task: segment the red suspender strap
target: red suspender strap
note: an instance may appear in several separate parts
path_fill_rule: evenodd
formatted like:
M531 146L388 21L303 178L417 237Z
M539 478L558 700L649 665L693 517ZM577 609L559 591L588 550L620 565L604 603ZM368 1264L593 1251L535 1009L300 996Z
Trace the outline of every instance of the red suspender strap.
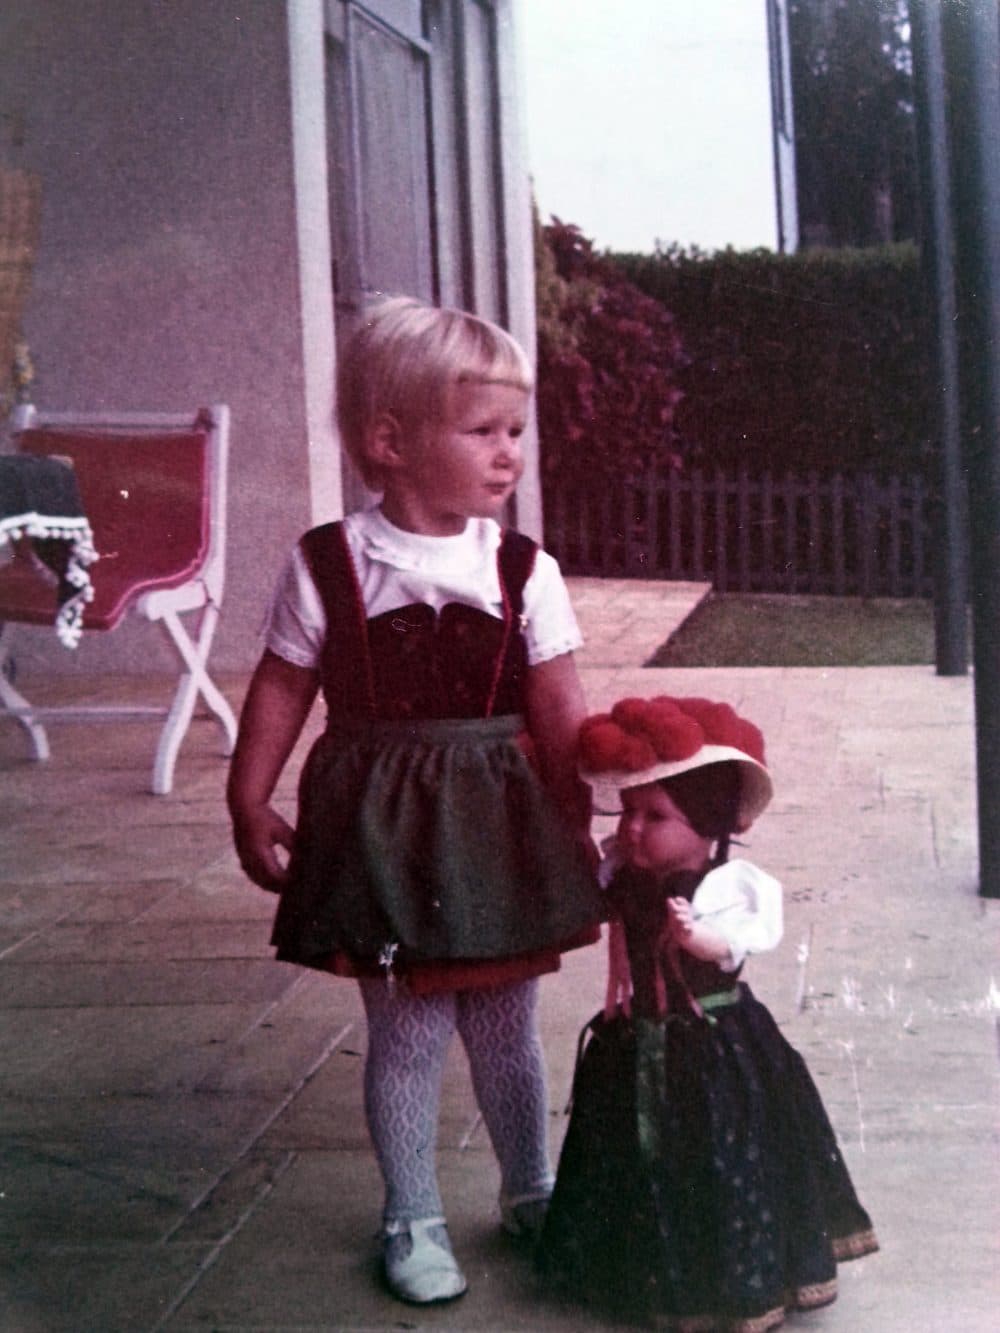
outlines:
M525 586L533 571L538 549L537 544L525 535L510 529L504 529L498 553L498 565L501 587L505 591L512 613L519 618L523 611L523 595Z
M359 583L342 522L337 521L311 529L301 539L302 550L322 601L327 620L327 627L320 667L323 691L332 716L352 714L374 718L376 714L374 678L368 643L366 613Z
M523 612L523 591L533 569L538 547L530 538L510 529L504 529L497 555L498 576L503 607L504 633L497 655L485 712L486 717L492 716L514 624L516 618L519 630Z

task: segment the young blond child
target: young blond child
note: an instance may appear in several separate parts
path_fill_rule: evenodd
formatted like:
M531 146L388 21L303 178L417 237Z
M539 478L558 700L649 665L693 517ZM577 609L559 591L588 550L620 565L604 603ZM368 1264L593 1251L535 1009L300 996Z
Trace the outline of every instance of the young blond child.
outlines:
M500 328L470 315L401 298L376 304L342 357L338 373L338 412L343 443L381 504L306 533L291 555L272 602L264 650L244 706L228 791L235 841L245 873L260 886L281 894L272 937L279 959L358 978L369 1028L364 1085L366 1119L386 1188L382 1220L384 1278L395 1296L419 1304L453 1299L467 1288L448 1238L434 1162L440 1082L446 1051L456 1029L467 1051L476 1096L500 1165L502 1222L512 1233L537 1231L553 1184L546 1146L547 1100L536 1016L537 976L559 966L559 952L596 939L600 902L586 850L590 797L574 771L575 735L585 710L572 654L581 640L558 566L532 542L498 523L523 469L521 444L532 388L532 371L520 346ZM294 831L271 805L272 792L320 687L329 717L301 772L297 826ZM277 849L291 853L285 870Z
M871 1223L857 1197L816 1087L803 1061L740 977L746 956L775 947L783 930L779 882L746 860L727 860L731 835L745 831L769 803L772 790L760 731L727 705L702 699L662 697L624 700L583 724L580 737L581 771L599 795L598 807L614 799L621 812L618 831L602 869L610 921L611 964L606 1010L588 1025L574 1083L573 1111L538 1252L538 1264L548 1278L578 1298L643 1315L678 1333L761 1333L782 1324L787 1308L814 1309L836 1296L836 1263L878 1249Z

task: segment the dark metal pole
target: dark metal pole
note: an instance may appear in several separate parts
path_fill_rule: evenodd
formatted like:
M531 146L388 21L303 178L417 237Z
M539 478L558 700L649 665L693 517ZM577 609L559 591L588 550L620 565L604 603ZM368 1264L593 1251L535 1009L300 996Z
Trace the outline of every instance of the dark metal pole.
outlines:
M940 12L950 121L961 403L961 424L969 489L969 500L980 879L980 895L1000 898L1000 17L996 0L948 0Z
M921 184L921 258L933 329L933 354L938 392L939 500L936 522L934 623L936 672L945 676L965 675L968 667L967 613L968 591L966 477L962 461L959 371L951 189L951 169L947 127L944 62L941 27L941 0L910 0L917 142Z

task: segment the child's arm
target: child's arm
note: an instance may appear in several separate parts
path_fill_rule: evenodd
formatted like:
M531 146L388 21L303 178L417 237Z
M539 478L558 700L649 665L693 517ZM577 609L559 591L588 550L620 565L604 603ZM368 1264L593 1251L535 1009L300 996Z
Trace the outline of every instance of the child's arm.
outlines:
M275 786L303 726L317 692L319 676L315 671L296 666L266 649L254 673L242 712L237 740L228 780L227 799L233 824L234 840L243 870L256 885L271 891L279 891L287 875L275 850L279 846L291 851L294 831L269 803Z
M699 960L724 964L731 959L731 950L729 942L723 935L704 922L695 919L692 903L684 898L676 897L667 899L667 908L672 936L681 948Z
M579 778L576 767L576 743L578 730L586 714L586 702L572 653L564 653L528 668L526 684L526 717L528 728L536 749L540 772L544 782L572 827L588 840L591 809L590 789Z

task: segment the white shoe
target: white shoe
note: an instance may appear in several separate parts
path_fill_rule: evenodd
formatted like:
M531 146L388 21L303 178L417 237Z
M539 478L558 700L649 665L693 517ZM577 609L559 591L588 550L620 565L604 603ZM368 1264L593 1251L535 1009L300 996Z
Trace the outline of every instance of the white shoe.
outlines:
M453 1256L444 1217L433 1217L404 1223L389 1223L383 1233L383 1261L386 1283L394 1296L409 1303L422 1304L449 1301L461 1296L467 1290L467 1282Z

